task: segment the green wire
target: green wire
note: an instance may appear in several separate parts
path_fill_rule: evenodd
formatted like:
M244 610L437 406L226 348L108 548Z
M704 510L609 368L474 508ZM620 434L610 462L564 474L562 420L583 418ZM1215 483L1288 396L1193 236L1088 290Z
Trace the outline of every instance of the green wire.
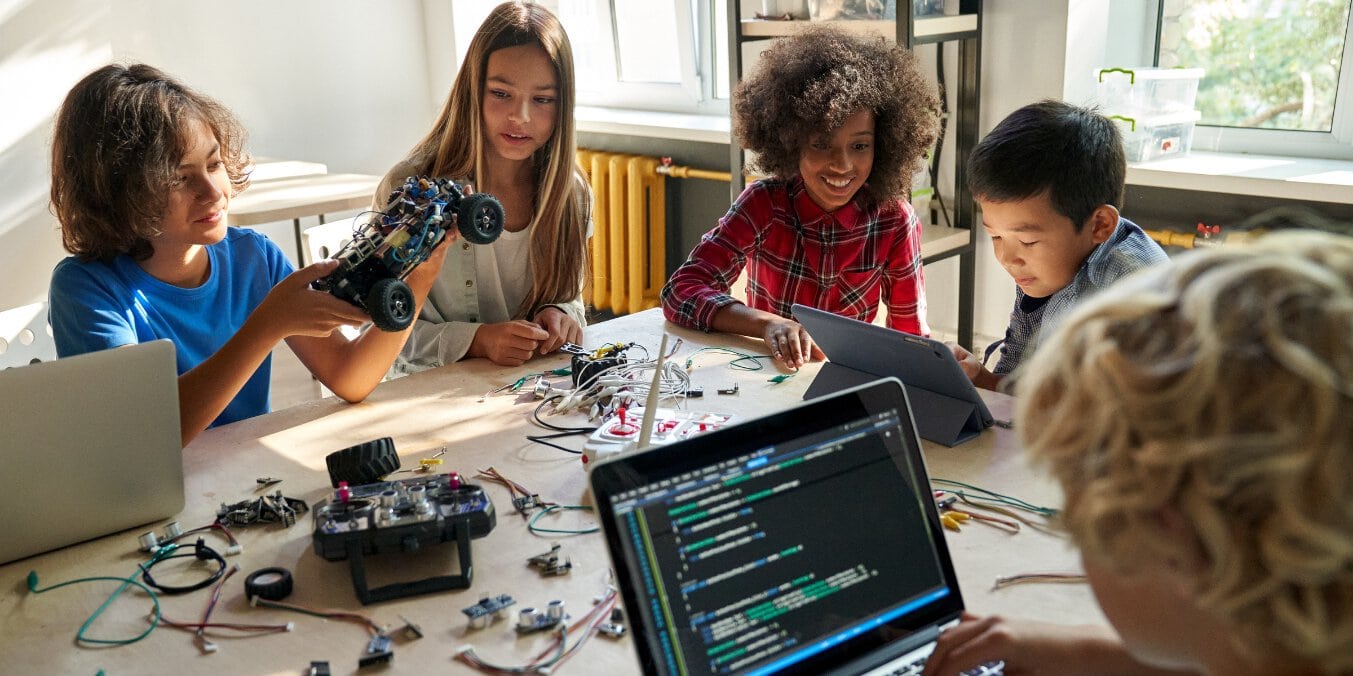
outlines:
M1033 504L1015 497L999 493L973 485L957 481L931 477L931 483L958 486L978 493L986 497L979 498L1022 509L1038 514L1049 517L1057 515L1060 510ZM949 491L959 495L972 497L962 491Z
M572 535L596 532L600 529L594 526L588 529L575 530L561 529L551 529L535 526L536 522L542 517L556 511L569 511L578 510L592 512L593 508L587 505L552 505L546 507L532 516L527 525L528 531L535 534L543 533Z
M29 572L27 582L30 592L39 594L66 586L82 583L98 581L114 581L122 583L117 590L107 598L81 626L76 636L76 642L111 645L125 645L137 642L150 634L159 624L161 617L161 610L158 596L144 584L136 581L136 576L144 569L139 566L138 571L127 578L104 576L81 578L63 582L43 588L38 588L38 576L35 570ZM153 611L149 626L144 632L130 639L106 639L90 638L84 635L93 623L126 588L133 585L145 592L153 602ZM172 551L174 547L165 547L161 551ZM157 552L152 562L158 560L161 555Z

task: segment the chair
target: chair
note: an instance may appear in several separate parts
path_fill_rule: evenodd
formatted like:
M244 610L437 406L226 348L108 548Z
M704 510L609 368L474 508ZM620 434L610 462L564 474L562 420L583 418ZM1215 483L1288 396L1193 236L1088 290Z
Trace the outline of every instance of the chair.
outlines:
M333 257L352 239L353 229L358 215L306 228L302 234L306 259L302 265L308 265L318 261Z
M23 366L44 361L56 360L57 356L54 339L47 318L47 302L36 302L0 312L0 369Z

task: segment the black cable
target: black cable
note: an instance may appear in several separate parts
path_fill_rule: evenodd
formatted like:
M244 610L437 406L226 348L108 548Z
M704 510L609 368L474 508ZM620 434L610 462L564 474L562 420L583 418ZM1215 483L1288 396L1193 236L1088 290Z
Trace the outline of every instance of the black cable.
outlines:
M545 406L558 399L562 399L565 396L561 394L556 394L547 397L541 401L533 411L532 416L535 423L544 428L563 433L567 433L558 436L564 436L576 434L586 434L595 431L598 427L561 427L545 421L540 417L540 412ZM544 438L553 438L551 435Z
M207 587L222 577L227 567L224 557L213 549L206 545L203 539L199 538L190 553L176 554L161 557L157 556L148 563L140 566L145 584L165 594L182 594ZM210 560L216 562L218 567L209 577L194 584L175 586L157 583L151 573L151 569L162 562L173 559L190 557L204 561Z
M566 433L562 434L535 436L531 435L527 435L526 440L544 445L572 454L581 455L581 451L568 448L546 440L567 436L573 436L580 433Z

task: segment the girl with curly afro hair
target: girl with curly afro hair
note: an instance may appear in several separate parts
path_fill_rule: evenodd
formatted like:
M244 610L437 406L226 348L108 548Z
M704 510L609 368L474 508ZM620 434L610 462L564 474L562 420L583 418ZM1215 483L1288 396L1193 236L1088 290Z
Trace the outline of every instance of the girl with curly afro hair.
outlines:
M734 133L739 143L755 155L750 168L768 176L749 185L670 279L661 296L668 320L688 327L763 337L774 357L792 369L822 356L802 326L791 318L792 304L800 303L864 321L873 321L881 301L887 305L889 327L928 336L920 250L920 224L909 203L910 179L937 137L939 105L936 85L924 77L913 54L880 38L857 37L829 27L812 27L764 51L758 70L737 86L733 94ZM728 292L745 267L747 271L747 299L745 305Z

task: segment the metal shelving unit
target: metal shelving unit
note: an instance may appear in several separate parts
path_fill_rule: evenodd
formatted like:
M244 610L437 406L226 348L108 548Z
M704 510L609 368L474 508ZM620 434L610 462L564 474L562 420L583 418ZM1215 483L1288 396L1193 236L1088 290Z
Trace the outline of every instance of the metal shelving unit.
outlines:
M965 159L978 141L980 66L980 39L982 24L982 0L960 0L958 15L915 17L908 11L901 11L898 20L856 20L823 22L852 32L891 38L911 49L917 45L956 42L958 46L958 72L954 109L950 111L951 123L945 133L954 135L954 192L949 197L954 214L952 226L928 225L923 232L922 252L924 264L955 257L959 259L959 282L958 343L972 347L975 282L976 206L966 185ZM730 82L737 83L742 77L742 48L745 43L792 35L814 22L795 21L742 20L740 0L728 0L729 45ZM731 190L730 199L736 199L745 186L743 175L744 158L742 148L730 141ZM911 0L898 0L898 4L910 8Z

